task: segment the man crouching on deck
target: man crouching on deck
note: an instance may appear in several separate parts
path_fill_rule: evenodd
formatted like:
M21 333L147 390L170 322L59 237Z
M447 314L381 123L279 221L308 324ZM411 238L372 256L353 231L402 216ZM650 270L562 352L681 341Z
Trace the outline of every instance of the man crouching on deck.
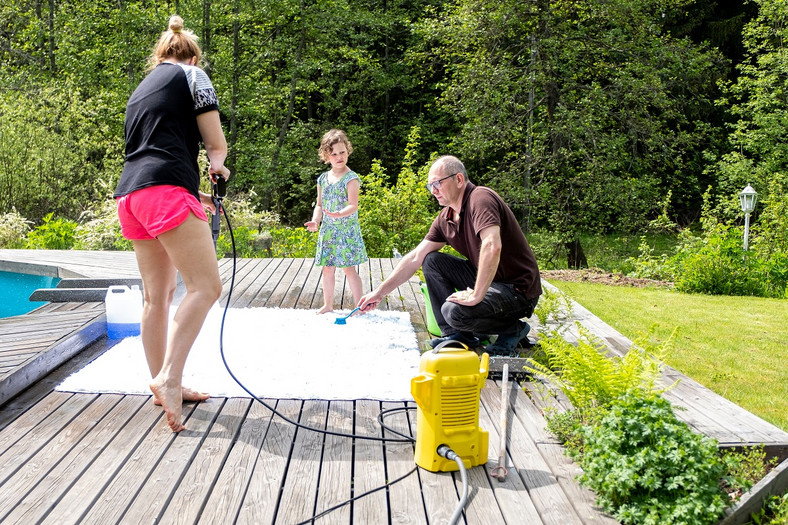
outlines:
M452 156L444 156L437 159L430 168L426 186L443 208L434 220L428 233L416 248L402 257L390 276L374 290L362 297L358 304L362 309L375 308L385 296L406 281L422 266L434 316L443 336L431 340L433 348L444 341L456 341L471 347L479 347L479 339L475 334L497 334L497 339L485 349L491 355L518 356L518 345L531 346L528 341L529 325L521 319L531 316L542 292L540 274L535 257L512 211L492 189L471 184L462 161ZM467 259L439 252L447 243Z

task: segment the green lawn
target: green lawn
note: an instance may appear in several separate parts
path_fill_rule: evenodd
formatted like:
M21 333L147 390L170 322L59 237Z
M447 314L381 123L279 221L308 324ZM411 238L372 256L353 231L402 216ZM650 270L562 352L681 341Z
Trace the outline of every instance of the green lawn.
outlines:
M788 432L788 300L741 297L691 295L655 288L638 288L558 281L550 282L631 340L655 327L654 337L660 341L666 340L674 329L678 329L674 344L666 360L669 365L753 413Z

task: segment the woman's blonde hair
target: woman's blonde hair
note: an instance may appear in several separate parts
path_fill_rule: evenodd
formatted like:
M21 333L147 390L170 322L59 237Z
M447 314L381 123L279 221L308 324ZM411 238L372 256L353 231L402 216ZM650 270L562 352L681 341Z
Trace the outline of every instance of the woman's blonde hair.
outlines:
M326 164L330 163L330 157L334 145L340 143L344 143L346 147L349 156L353 151L353 148L344 131L337 129L331 129L323 135L318 152L319 158Z
M149 59L149 69L153 69L159 64L166 60L171 59L178 61L187 61L194 57L200 62L202 53L197 41L198 37L191 31L184 29L184 23L182 18L176 14L170 17L167 30L162 33Z

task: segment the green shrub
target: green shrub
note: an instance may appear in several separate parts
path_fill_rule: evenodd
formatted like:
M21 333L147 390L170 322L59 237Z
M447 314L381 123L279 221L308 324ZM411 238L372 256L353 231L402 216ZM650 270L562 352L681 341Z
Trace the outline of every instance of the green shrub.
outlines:
M121 232L121 228L117 215L117 208L115 200L111 198L107 198L100 203L96 209L83 212L75 232L75 239L74 248L86 250L133 250L133 242L124 238Z
M752 521L755 525L785 525L788 521L788 491L780 496L773 495L766 500L762 509L751 515Z
M424 186L429 166L425 165L418 171L414 170L415 159L419 138L419 129L414 127L411 131L405 153L405 159L395 184L390 185L384 169L378 161L373 162L371 173L362 177L361 195L359 201L359 219L367 253L371 257L391 257L395 247L403 254L418 246L429 229L435 214L434 199Z
M743 231L739 228L714 223L700 239L686 237L673 259L676 274L675 285L678 291L689 293L704 293L714 295L748 295L763 296L765 292L760 262L753 254L747 255L743 248Z
M777 456L767 460L764 446L746 448L741 451L735 451L729 450L722 453L722 459L726 467L726 474L724 479L727 490L737 496L749 490L756 483L762 479L777 462Z
M692 432L685 424L677 419L669 402L660 396L641 391L628 393L611 404L610 408L597 424L584 429L584 452L578 461L583 470L579 481L596 492L598 504L623 524L667 524L706 525L717 521L727 505L726 495L719 485L725 467L717 452L717 443L713 440Z
M662 359L674 336L658 346L648 343L650 332L632 343L632 347L623 357L609 356L606 345L578 324L580 335L577 345L570 343L557 333L541 339L536 355L527 359L526 370L546 379L562 390L574 407L581 411L597 407L604 407L626 392L637 389L654 390L662 368Z
M655 254L655 248L648 243L644 235L639 246L639 256L635 258L627 258L624 264L625 272L628 277L658 280L665 281L673 281L675 278L675 267L669 255L664 253L659 254Z
M30 222L19 214L13 206L11 212L0 215L0 248L17 249L24 248L25 246L27 235L30 230Z
M229 233L220 233L217 239L217 257L221 258L225 256L229 256L233 254L233 245L232 241L234 240L235 256L241 258L254 258L271 257L272 251L267 253L258 240L261 236L270 235L267 232L261 233L246 226L235 227L233 224L233 238L231 239Z
M272 252L273 257L294 258L313 258L315 255L317 240L317 233L312 233L302 227L291 228L287 227L270 228L270 232L273 241Z
M279 225L280 221L279 215L270 211L257 211L253 203L257 196L253 190L246 194L235 194L230 197L224 199L223 205L232 225L233 229L247 228L249 230L261 231ZM225 226L225 221L223 220L221 225Z
M53 220L53 213L49 213L43 219L43 223L27 234L27 239L26 248L31 249L69 249L73 248L75 241L75 234L77 226L76 222L59 218Z

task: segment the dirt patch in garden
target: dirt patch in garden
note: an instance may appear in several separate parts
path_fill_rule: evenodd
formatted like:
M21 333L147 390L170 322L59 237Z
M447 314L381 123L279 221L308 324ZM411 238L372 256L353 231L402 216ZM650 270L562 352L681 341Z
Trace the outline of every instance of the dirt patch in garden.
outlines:
M617 286L646 287L673 288L673 282L638 278L631 278L619 273L613 273L597 268L587 268L589 269L571 270L545 270L540 272L542 277L548 281L553 280L576 282L586 282Z

